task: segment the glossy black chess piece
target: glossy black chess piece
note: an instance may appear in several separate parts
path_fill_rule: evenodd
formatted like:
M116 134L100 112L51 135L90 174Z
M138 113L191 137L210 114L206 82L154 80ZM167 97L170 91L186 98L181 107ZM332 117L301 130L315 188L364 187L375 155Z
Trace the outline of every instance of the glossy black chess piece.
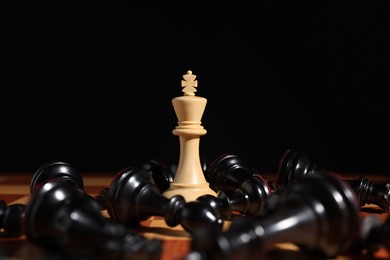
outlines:
M390 217L388 216L385 221L381 220L378 216L374 215L368 215L362 218L362 231L360 245L360 250L367 250L369 254L373 254L376 251L381 247L385 247L388 252L390 252Z
M84 190L84 182L81 173L74 167L70 164L65 162L57 161L51 161L40 166L34 174L30 183L30 193L34 192L34 190L40 189L41 186L50 181L58 181L58 180L71 182L80 189Z
M276 185L279 189L285 187L297 179L305 175L316 174L321 174L325 172L329 172L329 170L320 167L316 164L312 162L307 154L298 152L292 149L288 149L282 157L280 161L279 167L276 179ZM370 182L366 176L361 176L356 180L351 180L344 178L355 191L359 199L360 205L363 206L367 204L374 204L381 208L385 212L389 212L390 198L390 182L378 184Z
M31 195L27 205L21 204L15 204L7 205L4 200L0 200L0 222L4 231L7 236L17 236L26 235L29 241L53 254L60 259L89 259L90 255L94 258L102 256L106 259L138 259L139 257L147 259L159 259L162 249L160 240L148 240L139 234L129 232L126 227L104 217L101 213L99 204L82 190L83 184L81 177L70 164L62 162L51 162L40 167L34 175L30 184Z
M210 183L210 187L215 191L219 191L222 190L226 193L234 192L241 186L243 182L255 178L259 178L262 182L264 186L264 189L273 190L272 183L268 180L259 174L258 174L256 170L251 167L239 156L234 154L227 153L223 154L210 163L210 165L206 168L205 175L206 180Z
M161 193L162 193L167 190L170 186L170 185L174 178L175 171L176 171L173 165L170 165L165 163L160 160L154 159L152 159L140 166L139 168L143 169L147 171L150 171L154 180L155 184L159 187Z
M7 205L6 201L2 200L0 200L0 229L3 229L5 234L10 237L18 237L22 235L23 234L22 227L22 220L24 213L25 205L20 203L16 203L9 205Z
M82 177L80 173L71 165L67 163L58 161L52 161L42 165L34 174L30 182L30 193L32 193L36 190L40 189L42 185L50 181L68 181L74 184L77 188L83 189L84 185ZM0 225L8 236L13 236L17 237L23 235L22 226L22 221L23 221L25 205L21 203L17 203L10 205L6 205L5 201L0 201Z
M240 187L233 192L226 193L223 189L217 192L217 197L210 195L204 195L197 198L198 201L202 201L207 204L214 208L220 215L224 220L229 220L232 218L232 214L235 212L242 215L249 216L255 216L259 215L262 211L266 200L271 194L271 190L268 186L264 184L265 182L263 179L255 177L247 180L242 183Z
M167 164L160 160L156 159L152 159L138 167L146 171L150 172L155 183L158 187L161 193L167 190L170 186L170 184L173 180L176 170L175 165L171 164ZM109 192L109 187L104 187L95 198L99 203L103 209L107 209L108 205L106 205L107 201L107 197Z
M147 259L159 259L162 249L161 245L162 241L157 239L149 240L139 234L130 232L125 226L103 216L101 212L101 208L97 201L78 187L74 182L70 182L63 179L52 179L41 186L31 194L29 201L26 206L24 214L24 233L29 241L53 254L66 258L81 257L102 257L110 259L136 259L144 257Z
M151 172L140 168L128 167L119 172L112 181L105 199L108 200L104 203L111 218L129 227L137 226L139 222L152 216L160 216L164 218L166 223L170 228L180 224L187 232L191 233L201 226L206 227L211 230L222 230L223 225L223 221L214 209L206 204L198 201L185 202L184 196L178 195L168 198L162 195L159 188L155 183Z
M234 260L259 259L265 258L268 250L278 243L293 243L300 247L308 255L321 258L331 258L349 250L349 248L359 236L360 220L358 203L356 195L347 183L334 174L323 174L319 175L312 175L301 178L285 189L279 195L279 204L274 204L275 208L266 215L254 218L239 218L231 223L230 227L224 232L211 232L202 228L194 233L191 245L191 251L186 258L188 260L201 259L216 260L214 259Z

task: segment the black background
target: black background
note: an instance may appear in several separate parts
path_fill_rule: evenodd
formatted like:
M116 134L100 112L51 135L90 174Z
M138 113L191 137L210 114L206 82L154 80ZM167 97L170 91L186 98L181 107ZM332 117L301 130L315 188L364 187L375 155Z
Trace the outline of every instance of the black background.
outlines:
M3 26L2 68L0 103L0 171L34 171L43 163L53 160L62 160L73 164L83 171L115 172L129 165L137 165L153 158L176 163L179 157L179 140L171 132L178 123L170 100L182 94L180 85L183 74L190 70L197 76L198 86L196 94L207 98L208 102L201 122L208 132L200 140L200 157L207 162L221 154L228 152L237 154L261 172L275 172L285 149L292 148L307 152L312 160L323 167L337 171L388 174L389 120L388 90L389 86L389 11L386 1L365 1L340 4L317 1L277 1L264 1L244 8L228 4L212 6L195 4L173 5L165 8L97 5L73 6L20 6L8 11Z

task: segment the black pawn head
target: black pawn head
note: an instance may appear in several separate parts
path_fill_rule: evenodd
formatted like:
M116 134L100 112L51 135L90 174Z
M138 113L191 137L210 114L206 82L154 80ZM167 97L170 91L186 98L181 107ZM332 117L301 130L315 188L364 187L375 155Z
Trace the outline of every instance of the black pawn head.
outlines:
M159 160L149 160L147 163L143 164L140 168L145 170L151 172L153 178L156 184L159 188L161 193L167 190L170 186L170 185L174 178L175 173L175 169L173 169L171 165L168 165L163 162Z
M58 161L54 161L45 164L40 167L35 173L32 178L30 185L30 193L34 192L34 191L39 189L46 183L50 181L68 181L73 183L77 187L82 190L84 189L84 183L81 175L78 170L77 170L71 165L67 163Z
M23 232L22 228L24 216L24 213L25 205L20 203L17 203L9 205L3 200L0 200L0 229L3 229L6 235L12 237L17 237L21 236Z
M284 188L295 180L307 174L311 174L316 167L310 160L309 156L304 153L300 153L292 149L288 149L281 158L279 162L279 166L277 174L276 181L277 188Z
M108 213L112 218L120 223L130 226L136 225L141 217L143 218L142 210L140 210L139 201L138 201L140 197L151 193L154 194L161 194L159 188L155 183L151 172L139 168L127 167L116 174L109 187L106 204Z
M206 180L210 183L210 186L213 190L218 191L223 189L225 192L230 191L234 191L245 181L252 178L253 172L240 157L234 154L224 154L220 156L209 165L205 173Z

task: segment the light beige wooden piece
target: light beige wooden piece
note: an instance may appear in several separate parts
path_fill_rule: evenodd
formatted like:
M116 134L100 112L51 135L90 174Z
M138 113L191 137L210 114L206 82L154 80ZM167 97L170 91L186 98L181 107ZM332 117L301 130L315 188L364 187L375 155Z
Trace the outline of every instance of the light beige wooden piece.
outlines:
M168 198L178 194L183 196L187 202L196 200L200 196L207 194L216 196L216 192L209 187L209 183L205 179L200 160L199 152L200 136L208 133L201 124L201 119L207 103L207 99L195 95L197 84L196 76L189 70L186 75L183 75L182 86L183 96L176 97L171 100L178 120L178 124L172 132L175 135L179 136L180 146L180 155L177 170L169 189L162 194Z

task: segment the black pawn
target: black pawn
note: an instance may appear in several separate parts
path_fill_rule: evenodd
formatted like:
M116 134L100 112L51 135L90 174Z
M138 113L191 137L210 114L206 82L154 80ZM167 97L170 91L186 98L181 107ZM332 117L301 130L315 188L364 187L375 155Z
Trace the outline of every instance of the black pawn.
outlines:
M100 207L94 199L78 188L72 182L64 181L51 181L44 184L39 190L35 190L26 206L25 213L24 231L29 241L38 246L56 255L67 258L78 257L102 257L112 259L120 259L127 255L147 256L157 260L160 255L162 249L160 240L148 240L139 234L130 233L126 227L106 218L101 214Z
M199 227L207 227L211 230L222 230L223 225L223 221L213 209L204 203L194 201L186 203L184 197L180 195L175 195L169 199L161 194L160 190L155 183L150 171L145 171L144 169L129 167L118 173L112 181L106 197L107 201L104 203L107 207L108 212L111 218L130 227L138 225L139 221L152 216L160 216L164 218L167 225L173 227L180 224L187 232L191 233Z
M172 181L173 181L174 175L176 171L173 164L168 165L161 161L156 159L152 159L140 166L139 168L143 169L146 171L150 172L155 183L158 187L161 193L165 192L169 188ZM109 207L107 204L108 201L107 198L109 191L109 187L104 187L95 198L99 203L103 209L107 209Z
M205 172L205 176L206 180L210 183L210 188L216 191L223 190L226 192L233 192L240 187L243 182L247 180L252 179L255 171L245 163L243 159L238 156L234 154L223 154L213 161L207 168Z
M279 205L267 215L255 218L239 218L232 222L228 230L224 232L213 232L203 229L194 232L191 247L191 251L185 259L206 259L210 260L219 259L229 260L238 259L242 260L247 259L261 259L266 256L266 252L278 243L294 243L309 255L321 258L332 258L347 251L353 243L359 237L360 221L357 198L350 186L335 175L326 174L307 176L298 180L280 194Z
M30 193L34 192L34 190L37 190L46 183L52 181L67 181L71 182L80 189L84 190L84 182L80 172L68 163L59 161L53 161L44 164L35 172L30 183Z
M214 208L220 215L224 220L230 220L234 211L242 215L249 216L258 216L262 212L266 199L271 195L271 191L267 185L264 185L265 180L260 178L253 178L243 182L240 187L233 192L229 192L227 193L222 190L217 192L217 197L210 195L204 195L197 198L197 201L202 201L207 204Z
M23 223L25 205L20 203L17 203L9 205L3 200L0 200L0 229L3 229L6 235L10 237L18 237L22 235L23 233L22 227Z
M297 179L303 176L313 174L322 174L330 171L320 167L311 161L308 155L304 153L300 153L289 148L281 158L277 175L276 182L277 188L282 189ZM369 181L367 177L362 176L355 180L349 180L344 178L351 186L357 195L361 206L368 204L374 204L381 208L385 212L389 212L390 198L390 182L379 184L375 184Z
M161 193L162 193L167 190L170 186L170 185L174 178L175 172L172 165L168 165L161 161L156 159L153 159L140 166L140 168L151 172L153 178L155 183L159 188Z

